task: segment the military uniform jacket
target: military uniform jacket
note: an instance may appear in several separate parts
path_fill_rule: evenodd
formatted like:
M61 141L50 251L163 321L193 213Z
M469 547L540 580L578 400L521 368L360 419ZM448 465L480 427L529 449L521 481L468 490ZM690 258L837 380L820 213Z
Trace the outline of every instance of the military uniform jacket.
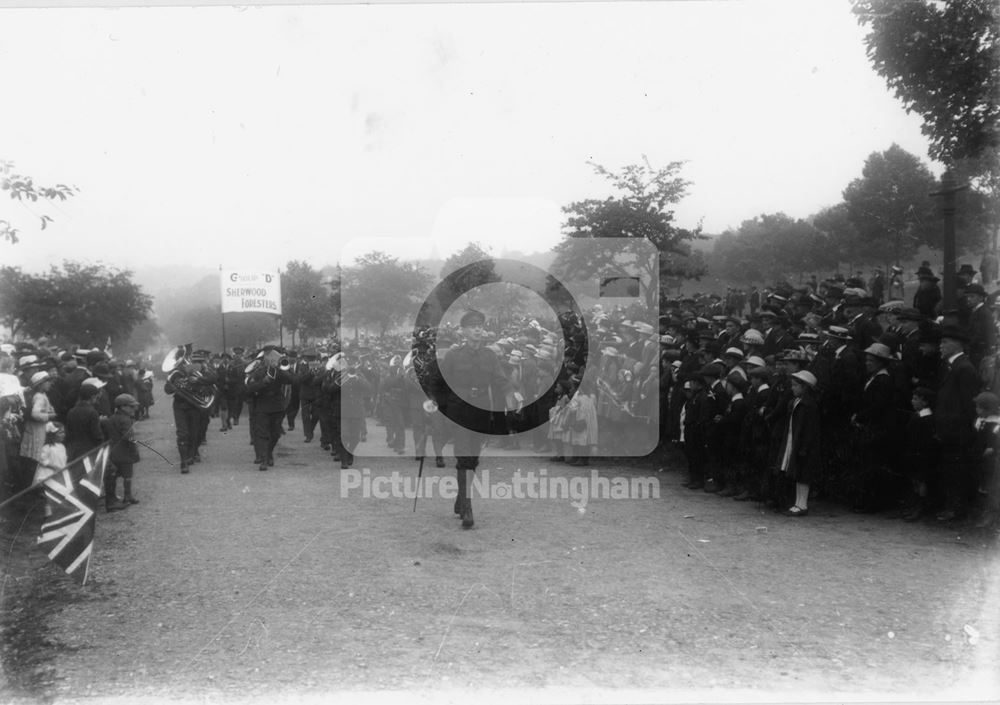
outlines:
M372 392L372 385L365 376L355 373L347 372L342 375L340 390L340 414L342 418L364 418L366 413L366 403Z
M287 370L276 369L273 377L260 370L246 382L246 392L254 398L254 413L273 413L285 411L287 405L285 400L283 386L292 384L292 376Z
M322 393L322 370L310 369L306 369L300 378L300 402L305 403L313 403Z
M486 433L489 429L491 412L486 409L500 410L510 384L504 375L498 359L493 351L484 347L474 348L468 345L460 345L450 348L439 363L439 373L434 384L434 397L439 406L444 408L450 418L459 420L468 428ZM464 399L477 400L475 406Z

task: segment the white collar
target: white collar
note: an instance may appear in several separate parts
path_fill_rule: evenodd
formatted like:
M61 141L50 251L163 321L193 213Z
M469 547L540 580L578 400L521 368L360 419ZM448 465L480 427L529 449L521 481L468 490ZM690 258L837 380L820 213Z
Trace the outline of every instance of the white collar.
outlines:
M1000 415L990 415L981 420L985 423L993 423L1000 424Z
M733 401L740 400L744 398L742 393L738 392L732 396L730 400Z
M948 362L950 365L954 363L957 358L964 354L964 350L957 353L948 358Z
M769 384L766 383L762 383L757 389L758 393L769 389Z
M835 357L839 358L843 350L847 349L847 347L846 343L835 349Z
M920 417L927 417L932 415L932 410L929 408L924 408L917 412L919 418Z

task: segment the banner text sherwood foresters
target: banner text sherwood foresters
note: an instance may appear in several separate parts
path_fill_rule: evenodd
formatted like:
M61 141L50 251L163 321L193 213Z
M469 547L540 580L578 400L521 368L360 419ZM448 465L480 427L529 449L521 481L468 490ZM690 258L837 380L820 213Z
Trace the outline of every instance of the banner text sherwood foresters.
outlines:
M585 504L590 499L658 499L660 495L659 478L652 476L624 477L601 477L597 470L591 470L590 476L549 476L546 469L527 471L516 470L509 474L505 472L502 480L492 481L490 469L481 469L474 476L471 486L472 496L487 499L563 499ZM340 476L341 497L346 498L356 493L366 498L387 499L412 499L417 496L418 486L416 474L404 474L397 471L383 475L374 475L368 468L343 470ZM443 476L427 475L419 482L419 497L455 499L458 491L457 478L452 475Z

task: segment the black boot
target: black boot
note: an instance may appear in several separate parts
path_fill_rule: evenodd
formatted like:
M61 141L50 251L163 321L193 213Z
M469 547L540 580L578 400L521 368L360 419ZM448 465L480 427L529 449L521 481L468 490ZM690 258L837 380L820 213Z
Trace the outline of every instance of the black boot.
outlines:
M123 503L128 505L137 504L140 502L132 494L132 479L123 479L123 484L124 492Z
M116 479L113 475L110 481L106 481L104 487L105 491L106 511L110 513L111 512L126 509L128 505L119 501L116 492Z

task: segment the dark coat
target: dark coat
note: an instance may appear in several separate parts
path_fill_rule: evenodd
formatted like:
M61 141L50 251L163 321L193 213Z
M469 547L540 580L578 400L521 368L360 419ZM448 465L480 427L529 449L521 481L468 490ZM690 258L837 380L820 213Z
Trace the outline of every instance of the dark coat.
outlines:
M985 305L981 305L970 314L968 331L969 341L967 349L969 357L973 365L977 370L983 358L994 350L996 335L996 326L991 309Z
M974 440L975 406L973 400L980 390L978 375L967 355L962 354L951 364L944 360L940 386L937 391L936 403L934 411L935 425L938 436L942 443L948 445L969 447Z
M100 445L105 439L101 426L99 412L90 402L79 401L67 414L65 424L66 438L67 462L71 461Z
M133 435L133 429L134 420L126 414L117 411L109 417L103 420L101 425L105 435L110 442L110 460L117 465L137 463L140 458L137 445Z
M711 402L706 391L698 388L692 395L685 405L684 418L684 442L686 446L702 449L707 445L709 428L713 417Z
M797 482L806 484L814 482L819 478L823 463L821 451L819 413L815 399L807 392L797 403L793 400L789 407L789 411L792 415L790 428L792 448L787 474ZM779 467L780 468L785 446L783 441L778 457ZM786 421L786 442L789 429Z

